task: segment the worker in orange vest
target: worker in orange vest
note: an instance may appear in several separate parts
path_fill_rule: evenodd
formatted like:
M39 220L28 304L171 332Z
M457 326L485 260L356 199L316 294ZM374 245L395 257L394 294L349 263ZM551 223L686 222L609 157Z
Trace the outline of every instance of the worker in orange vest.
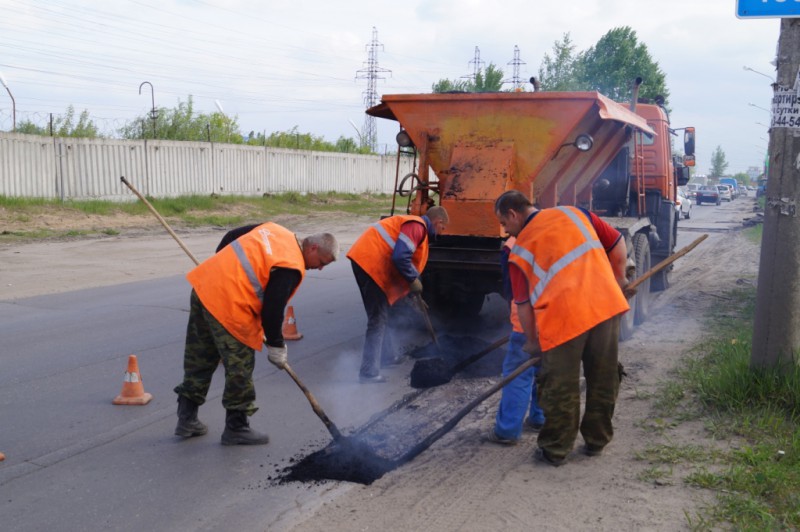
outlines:
M398 364L403 360L393 349L387 326L390 306L409 293L420 296L423 288L419 277L427 264L429 240L444 231L449 220L447 211L440 205L428 209L424 216L398 215L386 218L368 228L353 245L347 255L351 261L355 278L362 296L368 320L359 378L361 383L384 383L386 379L380 372L381 361L388 365Z
M590 456L598 456L613 437L612 419L619 388L618 357L619 316L630 309L625 298L634 296L635 291L627 289L627 251L624 240L614 228L588 211L573 207L558 207L539 210L521 192L513 190L504 193L495 201L495 213L502 227L517 240L509 256L509 273L513 298L526 339L523 351L541 358L538 386L540 404L545 414L544 424L539 433L535 459L554 466L562 465L571 451L579 429L585 442L583 452ZM581 364L586 382L586 401L584 417L580 418L580 376Z
M282 333L285 306L301 283L307 269L321 269L337 259L339 246L335 237L328 233L315 234L300 240L292 232L274 222L237 228L225 235L214 255L189 272L187 278L192 286L184 359L184 380L174 390L178 395L178 422L174 434L186 438L207 434L207 426L197 419L198 407L204 403L214 372L221 360L225 370L225 385L221 402L226 410L226 424L220 440L223 445L253 445L269 443L268 437L250 428L247 418L256 412L253 373L256 353L266 341L268 361L283 370L287 363L287 350Z

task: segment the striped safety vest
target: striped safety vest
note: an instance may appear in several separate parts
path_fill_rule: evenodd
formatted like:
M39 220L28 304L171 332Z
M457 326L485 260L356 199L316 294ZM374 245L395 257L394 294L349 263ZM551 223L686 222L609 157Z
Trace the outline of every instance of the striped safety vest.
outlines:
M508 260L520 267L528 280L531 304L542 350L547 351L582 334L598 324L630 309L615 278L606 253L589 219L579 209L572 207L555 207L540 211L520 232Z
M346 256L356 263L367 273L386 295L390 306L409 293L409 283L399 272L391 260L392 253L399 237L412 252L412 264L421 273L426 265L429 251L427 235L427 226L421 217L410 215L396 215L377 222L365 231L353 245ZM401 233L401 226L405 223L410 221L422 223L426 230L426 235L419 247L405 235Z
M300 245L295 235L283 227L272 222L260 225L231 243L188 273L187 278L205 307L225 328L233 336L246 345L256 350L261 348L264 335L261 319L264 289L268 283L271 269L277 267L298 270L301 275L301 283L305 273L305 263Z

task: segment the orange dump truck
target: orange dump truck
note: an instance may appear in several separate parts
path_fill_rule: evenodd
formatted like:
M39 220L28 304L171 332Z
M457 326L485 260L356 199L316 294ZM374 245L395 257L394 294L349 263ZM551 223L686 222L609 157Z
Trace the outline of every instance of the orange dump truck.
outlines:
M493 212L494 200L506 190L519 189L540 208L576 204L600 215L625 235L631 259L640 273L674 252L678 218L675 207L676 187L689 181L688 165L693 165L694 128L685 128L683 157L673 157L670 125L667 113L658 104L621 105L596 92L506 92L384 95L380 104L367 110L369 115L399 121L400 129L397 139L401 152L412 152L415 158L414 172L396 178L394 211L422 215L432 204L446 207L451 219L445 234L431 242L430 258L423 276L426 299L435 310L477 315L487 294L501 291L499 256L505 236ZM668 287L668 270L641 286L623 325L623 336L646 317L651 291Z

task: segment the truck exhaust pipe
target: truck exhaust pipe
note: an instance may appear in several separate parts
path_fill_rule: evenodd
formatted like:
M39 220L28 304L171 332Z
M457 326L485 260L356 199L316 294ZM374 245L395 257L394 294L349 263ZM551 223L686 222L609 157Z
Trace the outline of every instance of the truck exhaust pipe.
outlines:
M533 86L533 92L539 92L540 90L540 82L535 77L531 77L529 81Z
M632 96L631 100L630 109L633 113L635 111L638 100L639 88L642 82L643 81L641 77L637 77L633 82L632 87Z

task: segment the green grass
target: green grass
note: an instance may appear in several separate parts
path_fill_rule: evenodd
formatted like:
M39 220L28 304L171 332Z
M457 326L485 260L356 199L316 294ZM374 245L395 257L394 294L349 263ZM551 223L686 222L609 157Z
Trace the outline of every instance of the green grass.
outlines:
M760 370L751 368L752 326L755 310L755 288L750 287L727 294L711 317L708 329L716 332L683 361L676 381L664 384L654 403L656 414L677 421L693 419L702 421L710 437L725 443L728 450L722 451L710 444L708 449L671 443L645 449L636 456L651 463L649 467L640 477L642 481L668 483L669 479L655 478L657 472L664 473L679 462L692 470L683 480L687 485L714 491L717 496L713 504L686 517L693 530L728 528L736 530L800 530L800 365Z
M382 215L389 213L391 206L391 195L329 193L304 195L292 191L279 194L259 196L185 196L174 198L147 198L154 209L172 225L190 227L202 227L206 226L231 227L266 220L283 215L305 215L322 213L363 215L378 219ZM97 228L69 227L70 220L82 214L98 217L123 215L141 218L143 225L152 223L156 218L142 201L116 202L101 200L87 200L65 201L36 198L15 198L0 196L0 213L17 223L30 224L30 229L0 232L0 241L10 241L120 234L118 230L100 221ZM37 217L45 215L61 215L63 222L58 228L36 226Z

